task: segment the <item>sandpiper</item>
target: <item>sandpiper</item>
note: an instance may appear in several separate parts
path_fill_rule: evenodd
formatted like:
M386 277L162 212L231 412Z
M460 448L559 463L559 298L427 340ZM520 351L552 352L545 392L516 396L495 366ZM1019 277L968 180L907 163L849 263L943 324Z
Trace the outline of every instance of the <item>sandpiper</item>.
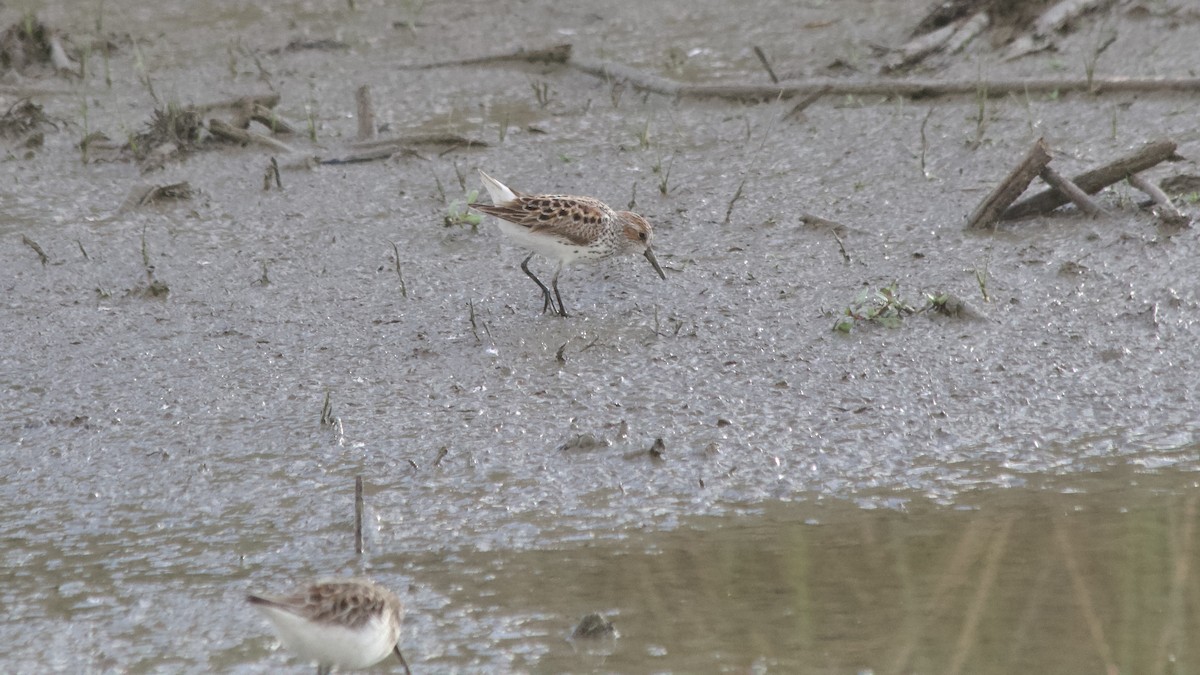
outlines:
M247 595L247 601L270 620L281 643L297 654L317 663L319 675L329 675L334 667L349 669L366 668L379 662L394 652L400 660L407 674L412 675L398 645L404 606L393 592L367 579L351 578L322 579L288 596Z
M653 234L652 226L640 215L627 211L616 211L598 200L588 197L561 195L533 195L514 191L481 170L479 175L492 200L492 205L472 204L471 208L496 218L500 231L518 244L532 251L519 266L535 282L543 293L543 313L550 309L563 318L568 316L557 285L562 268L578 260L595 261L618 255L642 253L662 279L666 278L654 255L651 245ZM549 288L528 269L528 262L536 253L558 262Z

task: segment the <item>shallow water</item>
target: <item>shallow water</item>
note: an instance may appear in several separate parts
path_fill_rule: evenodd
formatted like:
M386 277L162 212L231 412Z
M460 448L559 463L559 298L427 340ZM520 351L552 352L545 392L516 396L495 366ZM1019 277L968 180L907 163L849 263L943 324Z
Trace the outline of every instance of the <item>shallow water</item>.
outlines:
M836 56L869 66L869 43L902 35L920 9L866 2L830 6L689 4L432 4L419 10L358 2L358 11L296 4L249 9L206 2L148 10L106 1L101 24L139 40L116 39L107 88L96 56L86 82L30 77L17 83L64 123L31 158L0 162L0 387L0 435L8 469L0 479L0 556L15 579L1 590L5 672L267 672L291 663L241 596L332 573L367 572L399 591L410 607L405 653L419 671L907 671L1188 672L1197 662L1180 636L1195 633L1194 506L1198 473L1196 232L1160 230L1126 186L1102 197L1117 217L1099 222L1065 214L986 236L962 233L962 219L1039 133L1050 137L1062 173L1085 169L1158 135L1176 138L1185 157L1199 156L1189 98L1172 96L988 99L926 102L824 101L788 121L789 101L754 105L670 100L624 91L569 70L497 66L410 70L395 67L571 40L582 53L693 80L763 78L749 45L761 44L781 71L816 72ZM269 155L255 148L206 151L143 177L130 163L82 163L76 145L85 126L118 138L141 127L158 97L195 102L278 89L282 114L315 125L319 143L287 139L305 152L332 156L354 132L353 88L370 82L381 120L393 130L440 130L484 138L491 146L283 173L284 191L261 189ZM479 167L519 189L591 194L649 217L667 283L639 258L569 269L560 282L572 319L541 316L539 292L516 267L523 256L492 228L444 228L448 200L464 198ZM1116 72L1182 75L1199 67L1178 15L1112 16L1122 32L1101 63ZM830 328L860 289L895 282L914 305L927 293L955 292L985 317L977 322L917 314L895 330L867 326L843 336ZM1091 28L1064 38L1063 53L996 65L983 45L947 73L956 77L1054 72L1099 35ZM186 180L200 191L195 200L118 213L133 186ZM368 556L355 560L350 529L354 476L367 482ZM593 610L611 618L622 637L593 645L566 640L575 622ZM40 17L86 45L97 16L38 6ZM799 224L801 212L841 221L848 264L832 235ZM296 39L340 39L346 49L272 52ZM147 298L147 262L170 294ZM1197 170L1191 161L1155 169L1153 178ZM50 257L45 266L20 237L34 239ZM337 425L318 424L326 395ZM538 82L553 90L544 107L532 95ZM743 193L725 222L729 202L744 177ZM409 296L401 297L394 242ZM662 438L661 460L644 452Z

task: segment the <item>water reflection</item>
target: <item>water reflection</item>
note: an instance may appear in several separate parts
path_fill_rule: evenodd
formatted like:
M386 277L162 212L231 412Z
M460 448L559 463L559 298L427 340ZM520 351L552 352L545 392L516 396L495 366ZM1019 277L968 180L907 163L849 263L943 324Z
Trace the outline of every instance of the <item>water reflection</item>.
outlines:
M1095 477L1095 484L1056 489L987 491L969 497L970 509L914 505L907 512L862 510L844 502L773 504L756 514L732 518L701 518L674 532L653 532L561 550L463 555L450 562L436 556L393 562L406 568L419 584L448 592L447 611L425 628L442 634L416 637L423 645L441 644L424 668L488 666L539 672L748 672L999 673L1196 672L1200 659L1193 637L1200 628L1200 585L1196 571L1196 518L1200 492L1192 476ZM601 612L621 634L616 640L569 640L573 627L589 612ZM1129 487L1114 491L1114 479Z

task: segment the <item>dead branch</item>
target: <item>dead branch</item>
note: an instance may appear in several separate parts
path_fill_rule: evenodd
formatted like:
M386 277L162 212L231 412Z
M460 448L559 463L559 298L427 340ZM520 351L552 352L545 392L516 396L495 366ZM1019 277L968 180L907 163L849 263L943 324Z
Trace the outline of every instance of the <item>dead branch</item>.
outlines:
M349 147L362 150L378 148L392 148L395 152L401 146L428 145L488 147L488 142L448 133L426 133L424 134L413 134L391 138L352 142Z
M1163 139L1150 142L1131 154L1120 158L1108 164L1074 177L1071 181L1087 194L1094 194L1105 187L1126 179L1130 175L1140 172L1175 156L1176 144L1172 141ZM1014 220L1034 215L1044 214L1067 203L1068 199L1056 189L1051 188L1013 205L1001 214L1000 220Z
M883 68L882 72L887 73L894 72L909 67L942 48L958 30L959 24L951 23L945 25L938 29L915 38L899 48L893 56Z
M1051 158L1043 138L1039 138L1021 161L991 193L980 203L969 217L966 225L966 229L975 229L989 226L999 218L1001 213L1013 203L1026 189L1030 183L1047 165Z
M758 45L753 46L753 51L766 71L772 83L778 83L779 79L770 64L763 50Z
M487 142L451 134L414 134L406 136L355 142L349 145L351 152L337 157L319 160L321 164L346 164L385 160L400 154L420 157L413 146L446 146L448 151L460 147L488 147Z
M989 27L991 20L989 14L985 11L980 11L974 15L960 26L946 43L944 50L945 54L954 54L961 50L976 37Z
M480 65L515 62L550 64L560 64L567 63L570 58L573 46L569 44L561 44L542 49L527 50L519 48L516 52L463 59L422 64L401 65L396 67L407 70L419 70L470 65Z
M1039 175L1047 184L1056 189L1069 199L1083 212L1094 217L1109 215L1103 209L1072 181L1058 173L1051 166L1044 166Z
M785 80L776 85L749 85L727 84L694 85L681 83L616 63L573 56L567 65L579 71L610 82L625 82L638 89L666 96L685 98L716 98L737 101L759 101L815 94L824 91L827 95L838 96L848 95L923 98L956 95L976 96L982 90L990 97L1031 94L1080 92L1101 93L1163 92L1200 92L1200 78L1116 77L1085 79L978 80L957 82L931 79L894 79L882 78L854 81L832 78L816 78L801 80Z
M1052 44L1053 34L1084 13L1099 8L1113 0L1062 0L1049 8L1036 20L1031 32L1018 38L1011 43L1002 58L1004 60L1011 60L1049 48Z

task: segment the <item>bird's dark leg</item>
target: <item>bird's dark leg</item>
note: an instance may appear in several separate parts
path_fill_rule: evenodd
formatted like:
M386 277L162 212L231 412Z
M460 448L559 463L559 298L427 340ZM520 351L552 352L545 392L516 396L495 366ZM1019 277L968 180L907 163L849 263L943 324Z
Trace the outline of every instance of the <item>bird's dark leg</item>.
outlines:
M411 671L400 649L398 643L394 648L394 652L397 656L402 664L404 671L406 675L412 675Z
M559 316L566 318L568 315L566 311L557 285L558 283L558 279L562 269L562 264L560 263L553 276L551 285L558 303L558 308L557 308Z
M545 286L529 269L527 265L534 254L531 253L520 265L525 274L531 278L539 287L542 290L544 299L543 314L552 306L552 299L550 289Z

